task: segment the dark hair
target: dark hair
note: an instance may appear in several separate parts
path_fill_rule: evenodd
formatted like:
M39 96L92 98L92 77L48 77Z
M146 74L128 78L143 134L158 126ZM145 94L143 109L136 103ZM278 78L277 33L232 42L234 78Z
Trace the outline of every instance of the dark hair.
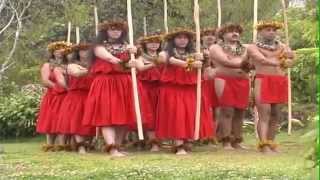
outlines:
M75 51L76 55L76 58L77 62L80 62L80 51L88 51L89 55L88 63L88 67L86 68L89 68L90 67L92 63L95 58L93 51L93 48L89 48L89 49L82 50L78 49Z
M174 54L173 50L176 46L174 42L175 37L172 38L166 42L166 44L164 48L164 49L168 54L168 56L169 58L173 56ZM193 44L192 39L188 37L189 41L185 49L187 53L194 53L195 51Z
M141 44L141 48L144 53L147 53L147 49L146 44L148 43L152 43L150 42L146 42ZM159 48L157 49L157 53L160 53L162 48L161 49L162 43L160 42L156 42L160 44Z
M108 35L107 31L109 30L102 30L100 31L99 31L97 36L94 41L95 46L96 45L102 44L105 42L103 41L108 41L109 38ZM127 34L122 30L120 31L122 31L121 35L117 40L116 42L119 43L123 44L124 42L125 44L125 39L127 38Z

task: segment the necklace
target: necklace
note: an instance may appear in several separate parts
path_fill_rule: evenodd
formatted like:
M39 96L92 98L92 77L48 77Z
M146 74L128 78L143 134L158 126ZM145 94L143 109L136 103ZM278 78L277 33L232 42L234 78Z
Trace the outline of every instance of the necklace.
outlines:
M182 52L184 53L179 53L175 47L173 50L174 55L173 56L178 59L185 60L189 58L190 58L191 54L190 53Z
M121 44L118 46L114 46L114 44L109 43L106 41L105 40L103 44L104 46L107 50L109 52L113 55L115 55L121 53L127 52L126 46L128 45L126 43L122 44Z
M259 48L266 49L272 51L273 51L277 50L280 46L280 42L277 40L268 40L261 38L259 38L256 43L256 44Z
M228 44L227 45L224 41L220 41L218 44L222 47L223 50L230 53L234 56L239 56L243 55L245 51L245 47L239 42L238 42L236 47L233 47Z

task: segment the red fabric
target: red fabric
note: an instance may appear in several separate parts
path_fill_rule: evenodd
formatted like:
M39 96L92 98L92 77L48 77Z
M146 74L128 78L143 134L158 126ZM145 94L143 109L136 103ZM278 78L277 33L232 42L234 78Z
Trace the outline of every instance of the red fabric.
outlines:
M193 139L194 137L195 118L196 106L196 85L194 80L196 75L194 72L188 72L183 70L185 69L178 67L169 67L169 71L163 70L168 74L164 74L165 78L165 82L162 83L160 87L159 100L157 111L156 128L156 136L160 139ZM204 92L202 96L201 111L200 138L208 138L214 136L213 128L214 128L212 112L210 108L208 100L204 96ZM183 75L184 72L185 78ZM166 80L170 79L170 81ZM171 74L167 73L170 72Z
M202 84L202 89L204 90L203 94L204 93L206 99L208 99L208 102L211 108L212 107L214 108L218 106L218 100L215 92L214 81L215 80L204 80Z
M85 111L83 123L85 125L97 126L101 126L124 125L130 128L134 128L136 125L136 118L134 106L133 90L132 85L131 77L130 73L118 70L116 66L104 60L96 59L94 65L92 66L91 71L95 77L92 83L88 96L85 108ZM142 120L145 126L150 126L152 119L152 115L151 106L147 96L140 82L138 80L138 86L140 105Z
M48 89L45 95L43 96L37 121L37 126L36 128L38 133L42 133L47 134L56 133L57 131L57 123L61 105L66 94L66 90L58 85L56 83L56 79L53 72L51 70L49 79L56 84L53 88L48 88Z
M161 72L161 67L159 66L160 67L156 67L143 71L139 72L138 77L138 78L141 82L142 86L145 91L151 105L152 114L152 118L149 125L144 127L146 129L150 130L154 130L155 128L156 113L157 109L159 92L159 88L160 82L159 82L161 75L160 70Z
M138 78L139 80L148 81L159 81L161 76L161 70L160 68L162 67L153 67L153 68L143 71L138 72Z
M94 62L90 70L91 73L94 74L101 74L116 73L123 72L123 70L121 66L120 65L116 65L108 62L107 61L97 57ZM129 61L129 57L130 58L128 53L119 53L118 55L114 55L123 61L125 62Z
M260 95L260 99L261 103L270 104L274 103L279 104L287 103L288 101L288 80L287 76L279 75L272 75L256 74L256 78L261 80Z
M175 84L186 84L190 85L192 84L196 84L197 80L197 71L194 69L190 71L188 71L184 68L179 67L172 65L168 65L163 69L162 74L160 79L162 83L163 82Z
M86 76L78 78L77 77L69 76L69 90L61 106L61 110L59 115L59 119L57 124L57 131L62 134L70 134L86 136L91 136L95 135L95 127L85 126L82 125L82 121L85 108L85 104L90 87L91 83L91 76Z
M235 77L225 76L219 75L214 78L216 79L221 79L225 81L224 89L222 94L221 97L217 97L219 106L226 107L232 107L240 109L246 109L248 105L249 101L249 94L250 86L249 79L245 78Z

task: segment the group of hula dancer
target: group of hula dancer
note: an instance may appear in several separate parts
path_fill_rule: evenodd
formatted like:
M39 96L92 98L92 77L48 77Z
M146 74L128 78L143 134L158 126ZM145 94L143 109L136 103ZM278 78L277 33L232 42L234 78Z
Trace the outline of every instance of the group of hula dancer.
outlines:
M130 69L137 68L137 86L143 131L144 131L146 148L153 152L162 151L163 142L170 142L174 153L178 155L184 155L190 153L194 141L197 92L197 70L202 69L201 86L201 103L199 137L202 141L216 139L222 146L226 150L244 149L242 130L245 112L249 105L249 100L252 96L259 116L257 127L259 141L257 146L259 151L263 153L275 153L279 151L275 139L281 114L280 106L288 101L288 78L285 73L286 69L292 66L294 57L293 51L279 40L278 30L284 28L281 23L274 21L261 21L256 26L258 37L256 42L249 44L242 44L239 39L244 30L239 24L226 24L217 29L213 28L204 29L201 33L201 53L196 52L194 47L195 33L185 28L177 28L168 33L154 32L149 35L139 38L134 46L127 43L128 26L125 21L114 20L100 23L98 27L98 34L95 40L90 43L73 44L62 41L53 42L48 45L48 61L41 66L41 78L43 85L47 90L42 99L36 127L38 133L45 134L47 138L46 144L42 146L44 151L61 151L73 149L81 154L88 153L91 140L95 137L97 133L103 137L105 144L104 150L112 156L119 157L127 155L125 145L128 140L128 134L137 131L136 114L132 80ZM135 58L130 60L130 54L134 54Z

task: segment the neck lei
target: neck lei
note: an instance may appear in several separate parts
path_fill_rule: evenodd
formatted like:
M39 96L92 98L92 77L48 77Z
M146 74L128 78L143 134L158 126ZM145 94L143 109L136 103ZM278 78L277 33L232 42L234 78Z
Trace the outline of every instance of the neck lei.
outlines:
M175 47L173 50L174 55L173 56L178 59L185 60L190 56L190 53L185 52L183 53L179 53L177 49Z
M259 48L266 49L271 51L275 51L276 50L280 47L279 44L280 44L278 40L268 40L263 38L259 38L256 43L256 44Z
M118 45L120 46L115 46L115 44L107 42L106 40L103 44L104 46L107 50L109 52L113 55L115 55L121 53L127 52L126 45L127 45L126 43L120 44Z
M158 58L159 57L158 54L152 55L148 53L143 53L142 56L146 61L151 62L155 62Z
M225 43L224 41L220 41L218 44L222 47L224 51L230 53L234 56L239 56L243 55L245 51L245 47L239 42L238 41L236 47L230 46L230 45Z

